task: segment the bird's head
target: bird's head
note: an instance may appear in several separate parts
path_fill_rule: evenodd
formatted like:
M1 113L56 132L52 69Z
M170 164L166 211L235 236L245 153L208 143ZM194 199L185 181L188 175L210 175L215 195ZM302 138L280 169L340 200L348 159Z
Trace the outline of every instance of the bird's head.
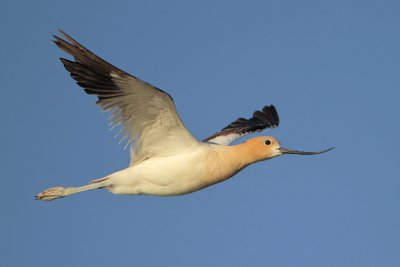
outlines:
M314 152L310 152L302 151L291 149L283 148L280 143L277 139L271 136L261 136L249 139L245 144L254 156L260 160L265 160L273 158L280 155L287 154L311 155L321 154L333 149L333 147L325 150Z

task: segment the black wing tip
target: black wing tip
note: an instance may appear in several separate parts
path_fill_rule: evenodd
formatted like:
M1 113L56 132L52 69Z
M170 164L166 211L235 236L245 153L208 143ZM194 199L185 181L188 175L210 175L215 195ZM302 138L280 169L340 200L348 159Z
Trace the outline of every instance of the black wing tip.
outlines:
M52 41L57 44L58 43L62 42L66 42L63 38L55 34L52 35L52 36L54 39ZM68 39L73 39L62 30L60 29L57 30L61 33L61 35L64 37Z
M59 32L64 36L66 36L67 35L64 30L63 30L59 28L56 30Z
M69 43L73 45L78 47L82 47L83 46L79 43L64 31L62 29L58 29L59 33L66 39L67 39ZM53 35L54 38L59 41L62 41L66 42L65 40L60 37L56 36L58 35Z
M251 132L256 131L260 131L266 128L274 128L279 126L279 117L276 109L274 105L270 105L268 106L264 106L261 110L257 110L254 112L252 117L248 119L240 118L236 120L223 129L222 131L226 130L230 130L234 128L248 128L245 130Z
M233 133L237 133L239 137L238 138L244 135L252 133L261 131L267 128L274 128L279 126L279 117L276 109L274 105L268 105L259 110L255 111L250 119L240 118L231 123L220 131L213 135L203 140L204 141L208 141L220 136L228 135Z
M271 125L270 127L278 127L280 122L279 116L275 106L273 105L263 106L262 112L268 117L268 121L269 121Z
M68 59L64 58L59 58L60 60L63 64L68 63L75 63L75 61L72 61Z

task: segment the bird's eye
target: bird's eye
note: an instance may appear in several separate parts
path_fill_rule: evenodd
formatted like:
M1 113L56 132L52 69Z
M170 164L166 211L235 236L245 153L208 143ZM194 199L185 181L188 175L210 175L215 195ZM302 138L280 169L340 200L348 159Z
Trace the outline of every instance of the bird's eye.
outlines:
M265 144L268 145L272 144L271 143L271 141L267 139L266 141L265 139Z

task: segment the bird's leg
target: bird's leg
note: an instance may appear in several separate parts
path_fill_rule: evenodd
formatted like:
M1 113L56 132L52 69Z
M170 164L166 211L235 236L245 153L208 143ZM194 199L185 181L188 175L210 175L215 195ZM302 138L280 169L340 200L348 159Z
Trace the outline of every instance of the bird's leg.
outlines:
M105 182L102 182L98 183L92 183L84 186L78 187L57 187L49 188L42 192L37 195L36 194L36 199L39 200L44 200L49 201L64 197L81 192L102 188L106 186Z

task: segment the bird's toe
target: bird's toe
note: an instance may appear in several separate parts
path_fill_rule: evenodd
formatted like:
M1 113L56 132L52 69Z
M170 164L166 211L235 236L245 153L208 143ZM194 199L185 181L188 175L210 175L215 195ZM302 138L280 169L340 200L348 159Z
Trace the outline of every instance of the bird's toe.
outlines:
M65 196L65 189L67 188L61 187L55 187L47 189L46 190L36 195L35 198L37 200L42 200L49 201L60 198L64 196Z

